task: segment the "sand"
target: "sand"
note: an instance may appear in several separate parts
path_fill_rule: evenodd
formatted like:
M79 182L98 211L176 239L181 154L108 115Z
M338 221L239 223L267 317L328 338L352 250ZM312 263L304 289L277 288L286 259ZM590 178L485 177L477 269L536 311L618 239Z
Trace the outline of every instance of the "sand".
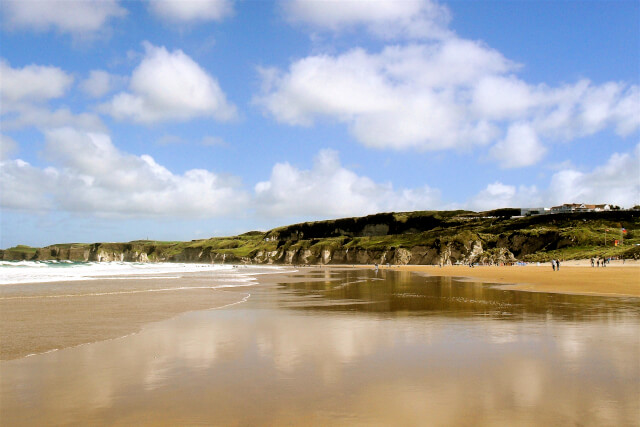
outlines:
M79 425L131 426L204 425L264 426L463 425L640 425L638 406L640 379L640 298L606 298L499 291L479 281L462 285L449 277L431 280L405 271L381 271L314 266L292 274L258 276L262 285L220 289L201 289L97 295L116 288L126 291L195 284L183 279L155 285L155 281L102 280L60 286L65 294L90 291L94 294L62 298L24 298L23 312L30 320L24 326L68 322L69 339L87 337L92 344L0 363L0 424L6 426ZM235 304L221 309L193 311L145 325L137 334L113 340L94 341L114 326L127 328L152 316L169 316L172 312L210 305L221 308L221 297ZM23 296L55 292L57 285L19 287ZM63 329L39 331L43 339ZM518 271L515 266L497 271ZM6 308L19 308L7 302Z
M211 309L242 301L247 295L248 288L242 288L223 290L201 289L99 296L84 295L71 298L58 298L55 294L45 295L56 286L44 283L34 294L46 293L41 297L26 297L22 292L37 285L16 287L21 290L17 297L10 292L3 292L0 302L0 344L0 360L9 360L62 348L119 337L139 331L145 324L169 318L186 311ZM504 284L505 288L526 291L590 295L640 297L640 263L614 264L605 268L591 268L587 262L565 262L559 271L553 272L550 265L510 266L448 266L441 268L434 266L390 266L395 270L410 271L437 276L463 277L479 282ZM281 274L258 276L260 283L283 283L293 279ZM94 281L86 284L77 282L74 286L81 290L86 286L109 289L113 286L113 282ZM147 287L149 283L145 281L126 281L118 281L119 285L134 289L138 286ZM194 278L182 281L168 281L172 286L193 285ZM338 266L314 266L313 269L343 268ZM354 268L373 268L373 266L358 266ZM2 291L10 291L9 286Z
M242 301L248 293L242 288L224 290L220 289L177 289L173 291L129 293L104 295L112 290L115 281L98 280L89 282L73 282L73 288L80 289L84 286L99 290L98 295L86 295L78 294L71 297L50 291L59 288L58 283L46 284L18 285L19 293L4 292L0 298L0 360L10 360L83 344L117 338L139 332L144 325L172 317L183 312L223 307ZM148 287L149 280L122 280L116 285L133 290ZM192 285L192 280L176 279L171 281L176 288L181 284ZM28 290L38 286L38 290L27 295ZM10 287L4 286L3 292Z
M410 265L404 266L393 266L389 268L425 273L437 276L448 276L472 278L483 282L505 284L505 288L525 291L608 296L625 296L640 297L640 265L633 263L627 263L623 266L616 264L603 268L592 268L588 261L562 263L559 271L553 271L550 264L519 266L478 266L471 268L467 266L447 266L443 267Z

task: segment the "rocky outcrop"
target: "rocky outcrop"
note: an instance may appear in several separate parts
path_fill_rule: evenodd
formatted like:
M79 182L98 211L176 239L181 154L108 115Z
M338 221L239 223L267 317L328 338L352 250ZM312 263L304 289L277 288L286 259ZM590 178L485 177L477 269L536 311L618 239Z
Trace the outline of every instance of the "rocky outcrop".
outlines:
M253 232L239 236L183 242L136 241L127 243L107 243L54 245L39 249L21 246L0 251L0 259L15 260L43 260L164 262L286 264L419 264L442 265L473 262L490 263L506 263L521 259L540 259L542 254L572 246L597 247L601 245L600 231L605 223L608 227L628 229L627 238L631 238L640 225L637 213L628 211L622 212L563 214L508 219L513 210L508 209L483 213L455 212L421 212L373 215L359 218L349 218L298 224L274 229L265 233ZM640 256L640 248L629 247L629 256Z
M476 237L465 240L460 238L449 241L437 240L430 245L418 245L411 247L394 247L387 249L368 249L339 246L325 247L318 245L309 247L287 248L283 247L270 251L260 250L246 257L239 257L227 252L214 250L210 248L184 248L176 253L159 252L153 245L119 244L99 243L84 247L62 246L53 246L37 249L32 259L41 260L63 260L109 262L117 261L140 262L160 261L164 262L215 263L294 264L391 264L395 265L420 264L442 265L473 262L492 263L513 262L518 255L532 253L539 249L558 244L557 234L548 234L534 238L516 233L512 235L499 237L493 248L487 248L487 243Z

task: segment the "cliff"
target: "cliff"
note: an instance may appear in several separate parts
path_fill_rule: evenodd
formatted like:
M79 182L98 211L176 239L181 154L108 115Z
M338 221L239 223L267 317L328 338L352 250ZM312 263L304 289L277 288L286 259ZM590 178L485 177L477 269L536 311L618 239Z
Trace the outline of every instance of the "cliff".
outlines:
M167 262L285 264L448 264L473 262L496 263L523 261L546 261L552 258L566 259L615 256L629 258L640 257L640 211L561 214L529 217L514 217L519 211L507 209L486 212L452 211L385 213L356 218L349 218L296 224L263 232L251 232L238 236L181 242L136 241L125 243L61 244L38 248L20 246L0 251L0 260L43 260ZM623 237L624 245L615 246L614 241ZM608 239L605 246L605 230L609 230ZM622 227L628 231L622 236Z

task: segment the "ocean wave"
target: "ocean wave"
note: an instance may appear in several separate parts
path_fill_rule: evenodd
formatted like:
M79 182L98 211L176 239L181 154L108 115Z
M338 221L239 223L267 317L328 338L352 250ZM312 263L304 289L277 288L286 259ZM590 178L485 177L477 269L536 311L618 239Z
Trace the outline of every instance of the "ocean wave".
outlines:
M234 269L232 265L209 264L163 263L95 262L75 262L39 261L0 261L0 285L47 282L93 280L105 278L128 278L161 277L161 275L175 275L179 273L221 272L230 272ZM231 274L231 277L237 277L241 274Z

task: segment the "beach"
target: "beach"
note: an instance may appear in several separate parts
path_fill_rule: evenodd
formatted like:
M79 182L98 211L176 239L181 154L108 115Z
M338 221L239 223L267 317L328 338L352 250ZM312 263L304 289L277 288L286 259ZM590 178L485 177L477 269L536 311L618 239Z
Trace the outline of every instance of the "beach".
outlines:
M395 267L388 269L316 266L303 268L255 267L248 272L199 272L164 278L99 278L95 280L1 286L3 359L0 363L0 410L2 425L268 425L421 425L427 423L445 425L508 425L580 424L585 425L637 425L640 419L637 397L640 393L640 299L636 297L562 293L526 292L494 283L528 274L540 281L546 274L543 267ZM488 274L484 282L466 271ZM581 271L579 267L566 267L567 274ZM450 274L431 275L443 270Z
M640 297L640 263L628 262L623 265L621 261L614 262L606 267L591 267L589 260L564 262L558 271L553 270L550 263L540 265L486 266L476 266L472 268L463 265L442 267L409 265L403 266L391 266L392 269L417 272L437 276L460 277L472 279L480 282L505 284L506 288L523 291L591 295L616 296L629 296ZM379 268L387 268L385 265Z
M48 283L0 287L0 320L3 326L0 330L0 360L9 360L97 341L118 338L138 331L146 324L170 318L188 311L222 308L243 302L250 294L245 288L225 285L219 288L212 287L208 276L191 273L179 278L157 276L153 282L131 278L114 281L74 281L63 287ZM461 281L473 282L482 286L492 285L504 289L533 292L622 297L640 297L640 264L615 262L608 267L592 268L587 260L562 263L560 271L553 271L550 265L478 266L449 265L444 267L416 265L380 265L380 271L388 270L440 277L449 277ZM296 278L282 272L251 278L250 282L264 284L297 282ZM373 271L376 267L372 266L322 266L297 268L302 271L341 271L345 269ZM284 266L284 272L293 269Z
M21 298L0 300L0 320L2 324L0 331L0 360L8 360L88 343L121 337L138 331L146 324L173 317L184 312L222 307L241 301L246 295L245 293L219 290L193 289L168 290L156 292L134 293L129 289L126 293L107 295L81 295L66 298L52 295L42 298L25 299ZM101 293L114 293L109 287L105 287ZM126 282L121 285L136 285L136 283Z
M207 266L185 265L183 271L164 273L150 265L131 264L137 268L133 275L114 264L93 264L87 278L77 271L88 267L68 266L52 263L52 274L42 267L36 268L38 276L54 282L5 284L0 286L0 360L9 360L94 342L117 338L138 332L144 325L173 317L187 311L222 308L241 302L250 295L244 290L249 286L257 283L255 269L247 268L236 270L229 266L208 270ZM276 267L268 271L290 271L293 269ZM4 276L11 276L16 271L10 271Z

